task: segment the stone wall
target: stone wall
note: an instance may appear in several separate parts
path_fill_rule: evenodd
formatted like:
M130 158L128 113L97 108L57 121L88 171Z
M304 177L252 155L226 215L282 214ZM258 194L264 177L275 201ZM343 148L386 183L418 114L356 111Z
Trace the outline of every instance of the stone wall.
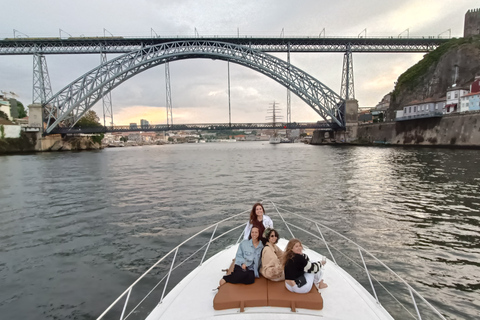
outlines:
M350 141L354 144L381 144L404 145L440 146L459 147L469 147L480 148L480 112L472 112L461 114L452 114L446 115L440 118L432 118L394 122L389 122L361 125L356 128L356 132L357 140ZM329 143L323 138L324 133L319 132L315 132L311 143L316 144ZM335 143L341 143L341 140L336 139Z
M35 148L37 136L35 133L31 133L21 132L19 138L10 138L0 139L0 154L18 153L27 152L33 152L37 150Z
M21 130L21 126L19 125L0 125L1 126L0 130L2 131L4 136L3 138L19 138L20 136Z

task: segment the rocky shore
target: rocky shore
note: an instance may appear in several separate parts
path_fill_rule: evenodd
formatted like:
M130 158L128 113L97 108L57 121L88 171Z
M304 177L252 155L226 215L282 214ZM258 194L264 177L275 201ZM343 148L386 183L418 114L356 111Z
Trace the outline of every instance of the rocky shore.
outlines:
M49 148L43 148L42 151L64 151L97 150L102 149L101 143L94 142L90 137L68 137L62 138L59 136L51 139ZM28 133L22 132L20 138L14 138L0 139L0 154L10 154L30 152L38 152L38 144L42 142L37 139L37 133Z

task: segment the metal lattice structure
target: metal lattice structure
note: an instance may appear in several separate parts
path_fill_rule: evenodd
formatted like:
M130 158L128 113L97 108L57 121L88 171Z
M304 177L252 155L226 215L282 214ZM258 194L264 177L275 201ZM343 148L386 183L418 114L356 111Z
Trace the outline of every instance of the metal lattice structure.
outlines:
M306 122L295 122L291 123L281 122L276 122L274 125L272 121L267 123L213 123L191 124L180 124L168 125L164 124L154 125L146 125L134 126L130 125L124 126L110 126L106 127L102 126L94 127L83 127L79 128L63 127L57 127L53 129L51 133L60 134L75 134L84 133L88 134L114 132L136 132L140 130L146 132L175 130L196 130L207 131L212 130L216 131L223 130L245 130L268 129L281 129L285 128L289 130L294 129L312 129L324 131L333 131L331 127L328 123L318 122L314 122L310 123Z
M107 94L103 96L102 100L103 106L103 110L104 126L108 126L107 125L106 119L109 118L110 120L109 126L113 126L114 122L113 121L113 108L112 103L111 92L108 92ZM101 64L103 64L107 62L107 57L105 53L101 53Z
M333 127L345 128L345 102L341 97L318 80L296 67L280 59L263 52L248 47L215 41L192 40L190 41L178 41L147 47L122 55L107 62L88 72L65 87L44 104L46 108L45 121L48 125L44 133L48 134L61 123L72 126L97 102L106 94L128 79L144 71L167 62L185 59L202 58L217 59L239 64L261 73L267 76L288 88L312 108L328 123Z
M350 45L347 45L346 52L345 50L343 62L342 79L340 95L344 100L355 99L354 85L353 68L353 59L351 50Z
M165 64L165 74L166 94L166 104L167 122L167 126L169 126L173 125L173 120L172 103L171 94L170 73L169 64L167 61Z
M43 104L53 96L51 86L46 60L44 54L34 54L33 59L33 103L39 103Z
M451 38L426 37L408 38L396 37L366 38L338 37L334 38L318 37L254 37L248 36L242 37L214 36L199 38L174 36L170 37L131 38L119 37L69 37L68 39L56 38L9 38L0 40L0 55L20 55L40 53L45 54L87 54L112 53L116 54L132 52L146 47L178 41L191 41L196 40L226 42L246 46L250 48L267 52L325 52L345 52L345 46L350 43L352 52L426 52L434 50L443 43L447 42Z
M287 123L290 123L291 121L291 93L289 88L287 88ZM288 49L287 56L287 62L289 66L290 64L290 52Z

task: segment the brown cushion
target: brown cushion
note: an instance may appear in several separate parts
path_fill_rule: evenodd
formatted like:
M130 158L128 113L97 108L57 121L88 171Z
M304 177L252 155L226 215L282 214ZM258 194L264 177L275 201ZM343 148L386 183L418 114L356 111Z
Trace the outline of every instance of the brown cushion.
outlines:
M283 307L290 307L293 312L298 308L302 308L315 310L319 310L323 309L323 300L321 295L318 291L314 285L312 285L312 289L306 294L293 293L287 290L285 286L285 282L283 281L276 282L272 281L268 281L267 285L268 287L268 306Z
M243 312L245 307L252 307L267 306L267 281L264 277L260 276L260 278L255 278L255 282L249 285L241 284L236 284L226 283L220 287L214 298L213 303L215 310L220 310L236 308L240 308L240 311Z

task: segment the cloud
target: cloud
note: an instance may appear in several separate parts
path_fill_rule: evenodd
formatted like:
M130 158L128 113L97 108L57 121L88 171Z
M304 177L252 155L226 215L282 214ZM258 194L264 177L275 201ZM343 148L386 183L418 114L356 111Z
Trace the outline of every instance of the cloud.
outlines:
M284 0L249 1L229 0L179 0L175 1L145 0L133 1L117 0L113 6L111 1L87 0L70 3L59 0L51 0L47 8L44 3L27 0L8 1L9 13L3 17L0 38L14 36L11 30L16 29L32 37L58 37L60 28L73 36L98 36L109 35L129 37L170 36L199 36L224 35L245 37L254 36L306 36L317 37L325 27L325 36L355 37L366 28L368 36L397 36L408 28L411 36L436 36L450 29L452 36L462 36L464 14L469 9L478 8L478 0L459 0L453 6L451 1L415 0L398 1L390 0L370 0L366 2L334 2L323 0L302 0L295 2ZM228 93L227 63L219 60L193 59L170 63L171 89L175 121L196 122L228 122ZM145 118L152 123L166 123L165 66L158 66L135 76L113 90L112 95L115 123L126 124ZM286 117L286 89L270 78L244 67L230 63L232 122L264 122L268 105L274 101L278 102ZM374 106L393 86L399 75L422 58L421 54L373 54L362 53L353 55L354 63L355 92L361 106ZM343 54L339 53L291 53L291 63L318 79L335 92L340 92ZM32 99L32 56L0 56L0 90L17 92L23 104L28 105ZM56 92L83 74L99 65L100 55L80 55L48 55L47 60L53 91ZM292 121L320 121L319 115L301 100L292 94ZM101 116L103 104L99 103L92 108ZM286 52L273 55L286 60ZM116 55L108 55L109 60Z

